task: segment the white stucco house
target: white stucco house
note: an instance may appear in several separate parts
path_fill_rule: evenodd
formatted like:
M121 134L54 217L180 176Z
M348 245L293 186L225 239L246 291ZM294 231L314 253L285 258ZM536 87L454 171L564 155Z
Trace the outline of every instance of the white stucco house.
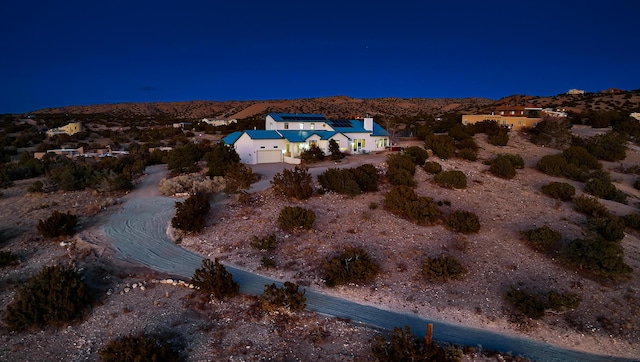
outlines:
M363 119L345 120L330 120L320 114L292 114L272 113L265 116L265 130L249 130L233 133L223 138L223 142L234 147L241 158L241 162L248 164L269 163L283 162L296 164L300 163L299 155L314 144L329 155L329 145L330 139L336 141L343 152L352 154L373 152L383 150L389 145L389 133L369 117Z

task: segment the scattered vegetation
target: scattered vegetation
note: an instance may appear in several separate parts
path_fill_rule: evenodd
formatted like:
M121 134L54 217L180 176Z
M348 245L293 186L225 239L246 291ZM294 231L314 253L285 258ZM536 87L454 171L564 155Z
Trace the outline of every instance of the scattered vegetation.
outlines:
M464 276L467 272L467 271L463 264L454 257L446 254L442 254L438 257L434 258L427 258L423 264L422 269L422 274L430 280L433 281L446 281L450 279L458 279Z
M339 160L345 158L345 157L344 153L340 150L339 144L334 140L332 138L329 142L329 148L330 156L332 160Z
M65 325L80 316L83 311L88 307L92 300L89 290L82 277L77 271L68 267L58 266L45 267L37 274L29 279L18 288L12 302L8 304L4 320L9 329L19 331L34 327L40 327L48 325L59 326Z
M191 282L199 291L213 297L218 300L222 300L228 297L236 296L239 292L239 285L234 281L231 273L229 273L223 265L219 263L217 257L213 263L210 259L203 259L201 268L197 269L192 277Z
M524 168L524 161L520 155L514 154L500 154L490 161L490 167L489 171L493 174L501 178L510 179L516 176L516 169L520 169Z
M462 171L454 170L449 171L443 171L438 173L434 176L434 180L438 185L449 188L464 189L467 185L467 177Z
M326 156L322 150L316 145L312 144L309 148L304 150L299 156L302 161L306 163L312 163L319 162L324 160Z
M445 224L447 228L453 231L465 233L470 232L478 232L480 229L480 224L479 219L477 215L471 212L462 210L453 210L445 219Z
M141 335L137 336L129 335L111 341L97 352L103 362L130 362L153 361L157 361L176 362L180 361L179 352L173 349L169 343L159 338L147 335Z
M426 137L425 142L425 146L426 150L431 149L433 153L442 159L447 159L453 157L455 154L455 142L453 138L448 135L435 135L433 134Z
M423 168L427 173L436 174L441 173L442 169L441 165L437 162L433 161L428 161L424 164Z
M374 261L368 255L365 250L358 248L348 248L340 255L331 259L324 264L324 270L326 275L325 282L328 286L332 286L358 282L367 282L374 279L378 272L378 267Z
M563 182L550 182L549 184L542 186L542 192L546 195L555 199L559 199L565 201L571 201L575 195L575 187L567 183Z
M623 216L623 220L625 224L625 226L629 227L635 230L640 230L640 213L634 213Z
M210 204L205 193L199 193L192 195L183 202L175 202L176 213L171 221L171 225L175 228L188 233L198 232L204 229L206 225L206 216L210 209Z
M253 236L253 240L250 243L251 247L252 247L259 250L265 250L269 251L271 250L275 250L277 246L277 241L276 236L275 234L271 234L262 238L258 238L257 236Z
M415 164L412 159L408 154L392 154L387 156L387 164L388 166L386 174L387 181L393 185L399 186L401 185L414 187L416 183L413 177L415 173Z
M379 177L376 167L370 164L366 164L353 168L345 168L341 169L329 168L317 177L323 189L343 194L354 196L363 192L376 191L378 188L378 181Z
M404 153L409 156L415 165L420 166L424 165L425 162L428 158L428 152L424 148L416 146L412 146L405 148Z
M410 327L405 326L404 330L398 327L394 327L393 331L390 335L388 340L381 336L376 336L373 344L372 351L375 357L381 362L412 361L435 361L452 362L461 361L463 356L462 350L453 346L442 347L435 343L426 343L425 338L418 338L411 332Z
M608 209L602 204L601 204L597 198L591 197L585 195L581 195L573 199L575 205L575 209L580 212L588 216L605 217L609 215Z
M243 190L247 190L252 186L250 185L256 181L256 176L251 168L242 163L237 162L230 165L225 169L224 176L226 183L225 192L230 193L236 193Z
M298 165L296 165L294 170L284 169L281 173L277 173L271 182L272 188L276 194L303 200L312 196L313 192L311 184L312 179L306 167Z
M296 206L295 207L285 206L281 211L278 218L278 223L281 228L289 230L298 229L311 229L316 218L315 211Z
M623 261L624 250L618 242L604 240L603 238L597 236L593 236L582 239L575 239L562 247L560 251L561 258L579 269L587 270L595 274L614 277L630 273L634 270Z
M412 188L408 186L394 186L385 196L384 204L387 209L404 217L415 223L422 225L429 225L434 223L441 218L441 212L436 202L432 198L418 196Z
M62 213L55 210L47 219L38 221L37 229L40 234L46 238L56 238L62 236L69 236L73 235L75 226L77 225L78 220L78 216L68 213Z
M20 263L17 255L14 253L10 251L0 251L0 268L3 268L9 266L14 266Z
M579 295L572 293L560 293L553 291L547 292L545 296L540 296L534 293L529 293L513 287L505 294L505 299L512 304L522 313L528 317L534 319L539 319L543 317L546 310L552 310L556 312L562 312L566 310L572 310L577 308L580 304L582 299Z
M549 253L557 249L558 245L562 238L562 234L559 232L552 229L546 225L544 226L520 232L521 236L528 241L529 244L534 250Z
M279 309L284 309L291 312L303 310L306 306L306 299L305 294L306 290L299 291L299 285L286 281L281 288L277 288L275 284L265 285L263 294L259 298L263 309L266 310L271 311Z

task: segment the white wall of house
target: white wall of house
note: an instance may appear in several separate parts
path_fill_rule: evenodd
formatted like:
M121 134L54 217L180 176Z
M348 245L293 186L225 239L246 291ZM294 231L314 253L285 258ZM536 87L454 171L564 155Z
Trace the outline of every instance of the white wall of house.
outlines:
M275 121L269 114L265 118L265 129L268 130L328 130L332 129L323 121L307 122L293 121L287 122Z
M348 143L347 149L351 153L366 153L379 151L384 150L388 143L388 137L376 136L371 136L370 134L356 133L345 133L345 135L351 139ZM343 147L342 142L339 146Z
M258 164L258 152L263 151L277 151L282 153L285 147L286 141L278 139L257 139L255 140L250 138L247 133L243 133L241 137L235 142L234 146L241 159L241 162L248 164ZM282 158L280 158L280 162L282 162Z

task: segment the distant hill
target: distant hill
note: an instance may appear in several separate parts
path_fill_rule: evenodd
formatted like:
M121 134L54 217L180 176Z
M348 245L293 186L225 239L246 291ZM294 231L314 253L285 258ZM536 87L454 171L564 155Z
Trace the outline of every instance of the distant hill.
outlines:
M588 93L581 95L534 96L522 95L514 95L495 100L484 98L379 98L361 99L344 96L285 100L247 101L200 101L178 102L126 103L74 106L44 109L32 112L38 114L107 114L121 117L162 115L179 119L195 119L219 117L242 119L263 116L267 113L320 113L330 118L343 118L366 115L390 117L397 116L437 115L448 112L473 113L487 112L496 106L518 105L547 108L559 108L568 111L582 112L586 110L602 111L613 110L629 112L640 112L640 91L636 90L631 92L611 93Z

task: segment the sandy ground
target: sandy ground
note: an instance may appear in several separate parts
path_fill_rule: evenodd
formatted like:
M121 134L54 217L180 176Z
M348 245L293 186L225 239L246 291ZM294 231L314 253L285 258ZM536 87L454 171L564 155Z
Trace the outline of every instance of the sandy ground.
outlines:
M218 257L231 264L283 280L287 280L364 303L407 312L440 320L461 323L490 330L527 336L550 344L597 353L633 357L640 357L640 336L637 326L640 310L639 270L640 266L638 234L630 232L621 243L625 249L625 261L636 270L630 278L616 283L591 280L530 249L520 240L519 231L546 225L562 232L564 239L581 237L586 219L573 210L573 204L554 200L541 194L540 186L559 179L547 176L531 168L541 156L559 151L532 145L514 133L508 147L490 146L481 134L475 137L482 147L479 162L470 162L458 159L438 160L445 170L462 170L468 177L468 188L463 190L443 189L434 184L433 177L420 170L416 173L418 194L452 202L450 207L441 207L445 215L456 208L471 211L480 216L482 227L478 234L465 235L470 245L466 252L454 248L454 240L460 236L439 225L426 227L417 226L386 211L382 207L384 194L391 186L383 184L379 192L353 197L331 194L317 196L305 201L290 200L275 196L270 190L257 192L249 206L232 201L213 209L209 228L203 233L183 240L182 245L210 258ZM381 267L381 272L374 282L364 285L352 285L330 289L324 286L321 264L348 246L364 247ZM582 296L583 302L577 310L560 315L548 315L537 321L522 318L502 297L510 286L543 291L550 290L574 292ZM470 273L463 280L436 284L427 282L420 274L421 262L445 252L453 255L464 263ZM280 210L286 205L298 205L314 210L317 217L313 231L292 233L279 230L276 220ZM505 180L491 175L483 162L498 153L516 153L522 155L527 165L513 180ZM623 215L638 211L638 191L630 187L634 177L613 172L612 176L618 187L631 195L629 205L602 201L614 214ZM277 251L270 253L254 250L248 245L253 236L263 237L274 232L280 242ZM262 256L272 257L279 267L273 269L261 268ZM630 151L624 165L638 164L640 155ZM380 161L379 155L369 155L370 161L375 164ZM578 191L584 187L580 183L562 180L574 184ZM620 164L605 164L612 172ZM371 202L379 205L378 209L370 209Z
M571 203L558 202L540 194L540 186L554 179L529 168L519 171L515 179L505 180L492 176L481 162L455 160L439 161L445 169L458 169L466 172L470 186L464 190L447 190L434 185L432 176L418 170L418 194L452 202L450 207L442 207L445 214L456 208L472 211L480 215L482 226L480 233L466 236L470 246L465 252L453 247L457 235L440 226L418 227L383 210L382 201L389 186L383 184L379 192L351 198L331 193L302 202L275 197L270 189L255 192L251 205L240 204L232 197L214 205L206 232L182 240L182 246L209 257L220 257L225 263L371 305L515 335L523 335L555 345L597 353L637 358L640 354L637 322L640 312L638 273L640 266L638 234L631 233L623 240L627 262L636 270L631 278L617 283L604 283L590 280L527 248L519 239L518 231L545 224L562 231L566 239L580 236L586 220L574 211ZM325 361L371 361L370 346L375 330L306 312L299 314L267 314L258 310L254 297L242 296L226 302L209 303L180 285L153 282L167 277L123 261L105 245L85 249L82 241L65 246L38 238L34 222L56 210L80 213L84 232L99 239L98 226L121 207L116 206L95 214L109 205L117 204L123 194L109 198L89 192L27 195L25 189L33 180L18 183L0 198L2 248L17 252L23 262L17 267L2 269L0 299L3 306L11 300L14 288L44 265L73 262L101 277L95 287L102 297L82 321L61 329L49 328L16 334L1 330L0 360L54 360L67 361L96 360L96 351L110 339L124 334L146 332L162 334L184 348L183 356L190 361L320 360ZM580 294L584 299L578 310L560 315L548 315L536 322L521 318L501 297L511 285L569 291ZM320 265L348 245L365 247L381 267L381 273L372 283L328 289L323 285ZM419 273L423 259L446 251L464 262L470 274L462 281L434 284L425 281ZM277 214L286 205L298 205L314 209L318 218L312 232L287 233L277 229ZM530 167L543 155L558 151L536 147L514 135L505 149L488 145L480 134L481 159L488 159L498 152L520 153ZM613 212L621 215L638 211L638 192L630 186L635 177L613 173L617 186L632 195L629 206L603 201ZM249 246L250 238L275 232L280 243L275 253L258 252ZM340 166L384 162L384 154L351 157ZM259 264L263 256L273 257L279 267L265 270ZM630 152L624 164L640 164L639 154ZM465 360L488 360L492 358L470 354ZM371 210L370 203L377 203L379 207ZM333 167L332 162L317 166ZM620 164L607 164L613 170Z

